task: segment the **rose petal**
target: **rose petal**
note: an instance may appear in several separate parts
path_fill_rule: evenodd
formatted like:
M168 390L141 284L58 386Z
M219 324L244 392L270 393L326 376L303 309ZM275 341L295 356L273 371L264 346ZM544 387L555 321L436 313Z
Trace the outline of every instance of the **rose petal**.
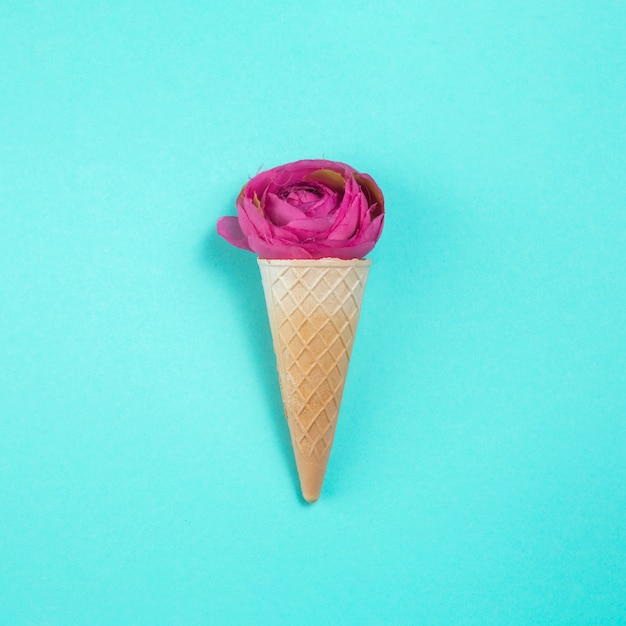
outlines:
M363 258L374 248L376 241L366 241L354 246L338 247L333 248L332 253L336 258L347 259Z
M303 239L318 236L321 234L326 235L332 225L332 217L326 216L325 217L313 218L305 218L291 221L283 228L297 235L302 233Z
M303 180L321 183L325 186L333 190L339 194L343 194L345 190L346 181L342 174L332 169L319 169L303 176Z
M274 225L283 226L293 220L303 218L304 214L302 210L280 199L273 193L268 193L265 198L264 207L265 213L267 217Z
M359 224L364 201L367 209L366 201L359 187L351 177L347 182L346 187L346 193L343 201L337 214L335 222L329 233L328 238L334 240L345 240L351 238L355 233Z
M369 174L354 173L354 177L357 182L365 192L368 197L370 206L375 202L377 206L374 217L379 214L384 212L384 198L381 190Z
M244 250L250 250L247 239L240 227L238 219L233 216L226 216L219 219L217 223L217 233L233 245Z
M323 186L324 193L324 197L317 203L307 210L307 215L312 218L326 216L337 211L342 199L340 195L333 190Z
M299 243L291 243L274 240L269 242L257 236L252 235L249 239L250 249L262 258L275 259L303 259L312 258L311 254Z
M265 238L270 238L272 234L270 224L259 211L253 200L245 195L238 200L237 205L240 226L245 235L248 237L253 234L259 234Z
M384 222L384 214L381 213L373 219L371 223L359 234L359 240L370 240L376 243L380 237L382 230Z
M318 242L310 245L304 244L304 246L311 255L311 257L316 259L325 258L337 258L346 259L361 258L371 251L375 244L372 240L351 246L345 245L339 246L334 242Z

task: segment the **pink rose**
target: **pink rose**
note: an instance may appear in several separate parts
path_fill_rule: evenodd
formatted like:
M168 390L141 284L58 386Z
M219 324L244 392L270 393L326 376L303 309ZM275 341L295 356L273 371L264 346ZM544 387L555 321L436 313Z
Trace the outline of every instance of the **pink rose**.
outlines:
M274 168L256 175L243 188L236 201L237 215L219 218L217 226L218 233L233 245L270 259L318 259L328 257L346 259L361 258L371 251L381 234L384 217L384 200L381 190L369 175L359 173L344 163L322 160L303 160Z

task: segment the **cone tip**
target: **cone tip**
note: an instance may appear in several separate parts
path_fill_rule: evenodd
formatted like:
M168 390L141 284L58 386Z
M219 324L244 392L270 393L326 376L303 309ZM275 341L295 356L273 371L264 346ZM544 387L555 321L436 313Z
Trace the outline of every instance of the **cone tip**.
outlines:
M308 491L303 490L302 493L303 497L306 502L311 504L317 502L319 499L321 494L320 492Z
M318 472L311 474L304 472L300 472L300 482L302 495L305 501L309 503L313 503L319 500L321 494L324 478L324 472Z

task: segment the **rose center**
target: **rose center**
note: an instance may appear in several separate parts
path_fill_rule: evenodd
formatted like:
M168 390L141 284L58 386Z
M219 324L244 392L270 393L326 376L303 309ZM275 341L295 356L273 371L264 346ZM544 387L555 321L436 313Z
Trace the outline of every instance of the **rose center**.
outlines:
M324 196L324 192L320 188L310 185L303 185L299 184L281 189L278 194L281 199L293 206L299 208L305 212L319 202Z

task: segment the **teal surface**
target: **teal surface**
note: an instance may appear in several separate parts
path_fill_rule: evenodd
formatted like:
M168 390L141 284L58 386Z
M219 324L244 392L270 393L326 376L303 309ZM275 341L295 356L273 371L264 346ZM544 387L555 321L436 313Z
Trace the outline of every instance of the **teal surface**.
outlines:
M0 625L392 624L561 625L626 624L626 4L617 0L366 2L166 1L108 2L4 0L0 3ZM254 256L227 246L214 232L218 216L232 214L238 189L260 168L318 156L343 161L373 175L387 196L387 223L373 262L335 444L321 501L309 506L302 501L282 410L261 286Z

